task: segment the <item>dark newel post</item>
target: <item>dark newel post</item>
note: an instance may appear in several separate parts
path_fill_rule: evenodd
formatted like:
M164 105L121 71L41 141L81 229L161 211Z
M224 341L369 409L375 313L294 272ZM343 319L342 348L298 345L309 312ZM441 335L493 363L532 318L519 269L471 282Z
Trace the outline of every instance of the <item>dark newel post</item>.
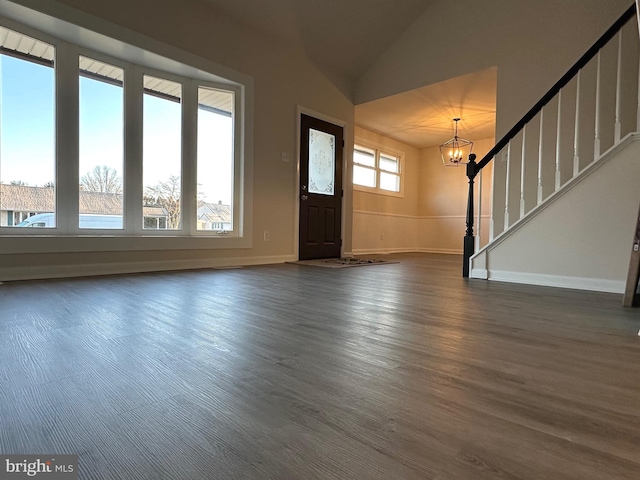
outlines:
M463 278L469 278L469 261L475 250L475 243L473 231L474 215L474 179L477 173L478 173L477 164L475 163L476 155L472 153L469 156L469 162L467 165L467 176L469 179L468 202L467 206L466 227L466 233L464 238L463 263Z

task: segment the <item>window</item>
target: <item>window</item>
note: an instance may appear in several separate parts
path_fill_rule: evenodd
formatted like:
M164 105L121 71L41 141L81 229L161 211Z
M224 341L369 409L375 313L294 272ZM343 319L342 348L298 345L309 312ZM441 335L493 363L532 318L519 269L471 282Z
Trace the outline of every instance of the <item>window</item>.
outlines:
M55 172L55 76L54 65L55 49L52 45L8 29L0 27L0 46L3 52L0 57L0 227L15 227L33 212L56 213L54 188Z
M144 78L143 149L143 183L144 187L143 208L155 208L157 217L144 216L143 229L160 229L179 230L181 226L182 126L182 84L145 74ZM162 224L161 219L165 220Z
M100 36L101 50L109 41L121 59L72 43L73 39L89 40L94 33L80 27L85 35L69 33L63 42L53 36L46 18L39 24L47 33L0 18L12 28L0 27L0 236L114 236L141 237L135 248L146 249L148 236L167 236L167 241L152 243L153 248L218 248L213 244L198 240L190 241L193 246L173 240L180 237L217 236L237 239L220 241L220 248L248 244L250 237L243 238L242 220L246 188L243 176L248 167L241 155L244 138L241 106L247 101L243 84L225 79L207 70L208 66L187 65L131 45L123 50L121 41ZM108 242L101 242L99 249L109 250ZM21 250L16 238L14 250Z
M233 231L232 214L233 170L234 161L233 138L233 93L210 88L198 87L197 168L198 202L197 209L197 230L221 231Z
M123 87L124 83L124 69L86 57L80 56L79 61L79 203L79 228L110 229L123 229L124 111Z
M400 192L400 169L399 171L400 162L399 157L390 155L380 152L378 160L379 169L380 189L395 192Z
M376 174L376 168L375 150L366 149L365 147L356 146L354 152L354 159L353 178L354 184L372 188L377 187Z
M378 193L397 196L401 195L402 180L401 175L402 154L398 153L394 153L376 148L372 148L356 144L354 148L353 182L356 189Z

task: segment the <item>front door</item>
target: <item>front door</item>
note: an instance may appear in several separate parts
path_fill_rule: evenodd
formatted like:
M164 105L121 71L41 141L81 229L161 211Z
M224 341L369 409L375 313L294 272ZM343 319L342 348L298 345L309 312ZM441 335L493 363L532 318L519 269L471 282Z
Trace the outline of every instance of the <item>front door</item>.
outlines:
M343 128L339 126L302 114L301 118L300 161L300 184L299 201L300 205L299 232L299 260L340 257L341 243L342 181L343 141Z

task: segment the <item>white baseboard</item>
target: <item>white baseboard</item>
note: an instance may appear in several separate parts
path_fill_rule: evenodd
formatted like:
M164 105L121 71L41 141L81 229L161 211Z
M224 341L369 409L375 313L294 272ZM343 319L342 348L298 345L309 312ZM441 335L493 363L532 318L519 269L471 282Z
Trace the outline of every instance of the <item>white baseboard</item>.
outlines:
M405 253L414 253L420 251L415 248L373 248L371 249L353 249L353 255L363 255L382 254Z
M410 247L406 247L402 248L384 248L362 249L353 249L353 254L356 255L390 254L397 253L427 253L438 254L461 255L463 254L463 250L445 249L421 248L417 247L412 248Z
M625 287L625 282L616 280L575 277L555 275L491 270L488 273L488 279L494 281L498 281L534 285L545 286L612 293L624 293Z
M423 248L416 250L420 253L446 254L449 255L462 255L464 250L460 249L450 249L430 248Z
M488 279L488 270L484 269L471 269L470 276L470 278L481 279Z
M41 266L0 268L0 282L57 278L64 278L121 274L200 269L222 268L283 263L298 260L294 255L282 255L280 256L243 257L232 257L205 259L177 260L138 262L104 263L72 265Z

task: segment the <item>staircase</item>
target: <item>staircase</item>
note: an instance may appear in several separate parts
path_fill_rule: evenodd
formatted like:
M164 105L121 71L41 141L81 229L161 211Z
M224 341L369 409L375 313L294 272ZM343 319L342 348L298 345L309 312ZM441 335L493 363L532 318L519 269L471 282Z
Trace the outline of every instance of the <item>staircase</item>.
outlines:
M639 81L640 40L634 4L515 126L477 164L472 161L467 167L470 184L464 271L469 277L615 292L624 291L630 248L640 196L640 134ZM491 185L493 189L490 220L482 217L482 168L493 160ZM474 183L478 185L478 193L473 192Z

